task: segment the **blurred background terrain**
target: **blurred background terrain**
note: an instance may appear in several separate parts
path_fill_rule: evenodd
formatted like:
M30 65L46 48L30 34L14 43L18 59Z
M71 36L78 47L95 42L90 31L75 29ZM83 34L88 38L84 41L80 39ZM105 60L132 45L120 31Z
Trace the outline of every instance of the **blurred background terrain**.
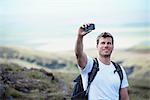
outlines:
M52 99L56 100L65 99L70 99L71 92L73 88L73 80L79 73L78 69L77 69L75 57L73 51L66 51L55 53L49 53L35 50L9 46L1 46L0 49L0 72L1 76L0 87L1 91L0 97L2 98L4 97L8 99L14 98L15 99L41 99L43 100L48 99L52 100ZM130 86L129 87L129 95L131 99L132 100L149 100L150 96L149 97L150 91L150 84L149 86L150 80L150 60L149 56L150 56L149 46L148 48L136 48L136 47L125 50L116 50L113 54L112 56L113 60L117 62L124 67L126 72L128 76ZM86 51L90 56L95 57L97 52L93 49L87 49Z

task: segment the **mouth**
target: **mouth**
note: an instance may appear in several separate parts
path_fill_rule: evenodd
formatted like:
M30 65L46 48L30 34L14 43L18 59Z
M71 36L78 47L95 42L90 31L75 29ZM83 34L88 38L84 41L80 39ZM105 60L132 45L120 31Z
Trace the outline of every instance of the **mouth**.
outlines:
M110 51L111 50L107 49L102 50L105 52L103 53L110 53Z
M109 51L109 49L102 49L105 51Z

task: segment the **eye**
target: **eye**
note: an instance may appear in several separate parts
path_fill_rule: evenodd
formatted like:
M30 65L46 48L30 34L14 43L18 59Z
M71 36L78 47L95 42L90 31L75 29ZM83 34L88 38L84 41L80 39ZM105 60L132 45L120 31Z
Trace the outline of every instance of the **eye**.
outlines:
M105 44L105 42L101 42L101 44Z
M107 44L111 45L113 43L109 42Z

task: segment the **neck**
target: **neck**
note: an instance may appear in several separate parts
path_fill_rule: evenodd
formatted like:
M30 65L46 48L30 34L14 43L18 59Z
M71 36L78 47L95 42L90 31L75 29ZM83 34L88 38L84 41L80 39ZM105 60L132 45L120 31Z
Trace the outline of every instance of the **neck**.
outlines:
M109 65L110 63L111 62L110 57L105 57L99 56L98 59L104 64Z

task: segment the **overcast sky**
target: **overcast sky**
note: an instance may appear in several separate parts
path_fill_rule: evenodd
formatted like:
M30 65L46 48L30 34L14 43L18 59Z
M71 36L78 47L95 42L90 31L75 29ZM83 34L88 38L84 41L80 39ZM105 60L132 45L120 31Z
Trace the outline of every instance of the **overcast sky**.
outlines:
M50 25L50 23L54 23L53 24L57 23L61 24L65 23L67 24L74 23L78 24L79 22L96 21L97 23L106 24L114 24L132 22L144 22L148 21L147 18L150 17L148 14L150 10L150 6L148 6L149 0L0 0L0 21L11 24L16 21L19 23L27 24L36 25L40 23L46 25Z
M106 29L113 28L109 30L113 32L123 33L136 32L140 33L136 35L139 35L144 34L144 39L146 38L147 39L149 35L148 35L150 31L149 26L150 28L150 0L0 0L0 40L4 42L8 42L13 41L13 39L17 41L15 42L22 41L23 41L22 37L23 38L27 37L27 39L33 41L32 37L37 37L33 40L36 41L47 40L45 39L49 36L48 41L50 37L57 36L74 36L77 28L82 24L88 22L92 22L96 24L96 29L98 28L102 29L103 28L108 28ZM128 29L118 29L121 27L128 27ZM131 37L131 40L139 40L137 39L132 39L135 37ZM120 37L123 38L125 37Z

